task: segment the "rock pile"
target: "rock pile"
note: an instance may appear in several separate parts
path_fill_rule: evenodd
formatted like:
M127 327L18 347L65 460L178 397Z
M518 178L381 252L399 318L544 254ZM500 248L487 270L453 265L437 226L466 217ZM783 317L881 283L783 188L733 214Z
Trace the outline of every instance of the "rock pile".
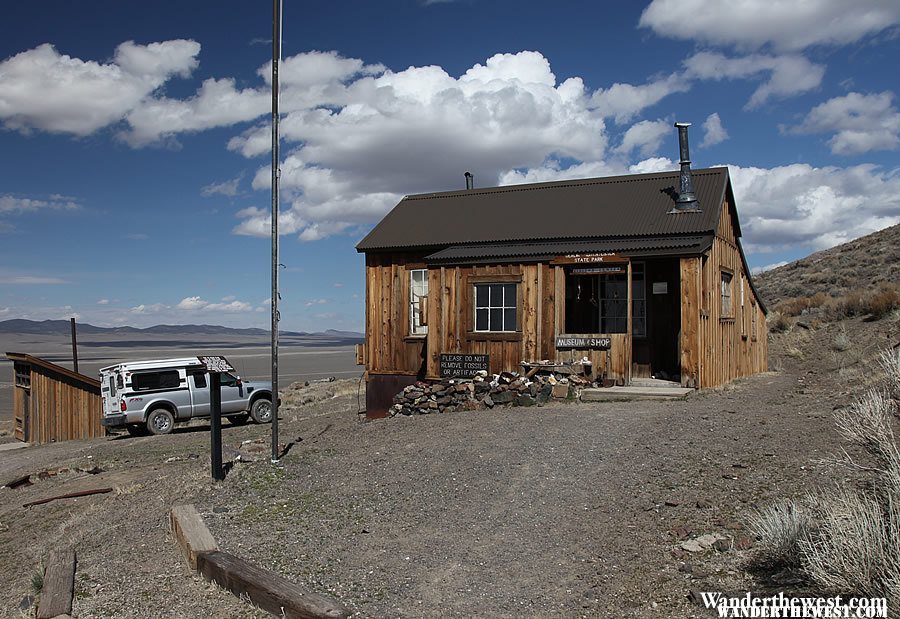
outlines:
M590 382L578 376L557 376L552 373L534 375L529 377L513 372L505 372L488 377L487 371L481 371L473 379L445 379L430 382L420 381L408 386L393 398L394 403L390 410L391 416L399 414L408 415L492 408L497 405L530 406L546 404L551 398L570 399L576 396L577 387Z

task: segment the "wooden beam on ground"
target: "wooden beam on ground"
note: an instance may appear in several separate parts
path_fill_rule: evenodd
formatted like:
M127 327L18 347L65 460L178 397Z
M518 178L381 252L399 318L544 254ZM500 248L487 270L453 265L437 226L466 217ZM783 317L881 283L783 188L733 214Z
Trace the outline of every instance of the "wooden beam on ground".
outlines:
M172 532L184 555L187 562L193 571L198 571L197 558L200 553L218 550L218 546L203 520L193 505L175 505L170 512L170 524Z
M247 597L256 606L276 616L291 619L328 619L349 617L350 612L336 602L324 596L306 591L301 587L268 570L259 567L231 554L218 551L200 553L197 559L199 572L206 578L215 582L240 598Z
M63 549L51 551L48 556L46 568L44 573L39 605L37 613L37 619L50 619L60 616L70 615L72 611L72 603L74 587L75 564L76 560L74 548Z
M23 507L27 507L44 504L55 500L88 496L98 494L109 493L114 490L111 488L98 488L64 494L34 501L23 504Z

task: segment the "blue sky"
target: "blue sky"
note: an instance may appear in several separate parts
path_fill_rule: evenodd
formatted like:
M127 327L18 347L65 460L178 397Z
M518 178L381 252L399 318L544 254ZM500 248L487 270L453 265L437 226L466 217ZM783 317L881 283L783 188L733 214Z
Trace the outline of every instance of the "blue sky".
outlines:
M805 2L666 0L647 2L531 2L498 0L342 2L285 0L282 72L282 328L292 330L363 329L364 263L353 247L404 194L464 188L463 171L472 170L477 187L677 168L676 120L690 122L693 166L730 165L749 261L756 269L788 261L900 222L900 77L900 2L885 0L809 0ZM198 323L267 327L269 319L269 78L271 7L267 2L52 1L9 4L0 29L0 318L69 318L104 326Z

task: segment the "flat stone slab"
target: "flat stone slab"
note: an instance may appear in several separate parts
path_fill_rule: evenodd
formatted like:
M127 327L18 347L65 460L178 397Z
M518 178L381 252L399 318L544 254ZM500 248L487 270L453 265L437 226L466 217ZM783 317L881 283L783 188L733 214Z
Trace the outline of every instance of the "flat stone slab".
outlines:
M590 402L629 399L627 400L678 399L684 398L695 389L676 387L651 387L629 386L617 386L608 388L590 388L582 390L580 398L582 402Z
M29 447L31 444L23 442L18 441L14 442L11 442L0 444L0 452L14 450Z

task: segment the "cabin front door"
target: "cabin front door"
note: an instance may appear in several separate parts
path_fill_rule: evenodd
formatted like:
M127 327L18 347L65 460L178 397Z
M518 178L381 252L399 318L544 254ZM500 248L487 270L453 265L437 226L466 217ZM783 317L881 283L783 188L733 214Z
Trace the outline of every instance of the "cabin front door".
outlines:
M634 301L632 350L633 354L632 378L657 378L669 380L679 380L680 372L679 340L680 326L680 275L678 258L645 261L641 278L641 269L635 268L632 283Z

